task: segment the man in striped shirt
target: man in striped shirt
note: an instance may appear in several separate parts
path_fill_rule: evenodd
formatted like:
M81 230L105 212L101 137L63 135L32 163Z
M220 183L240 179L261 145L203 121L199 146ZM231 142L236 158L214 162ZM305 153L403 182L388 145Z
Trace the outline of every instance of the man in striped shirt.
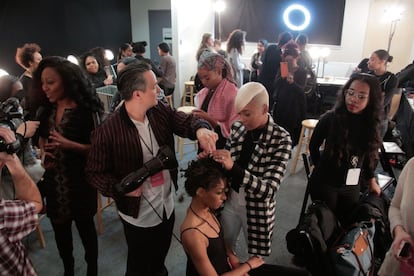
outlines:
M121 195L117 194L114 190L115 186L139 170L146 167L145 163L155 159L160 148L167 146L174 152L174 134L184 137L198 140L202 149L209 152L215 150L215 143L217 139L217 134L210 130L211 126L207 122L192 115L177 111L158 101L157 97L160 91L156 78L149 65L142 63L135 63L126 66L119 74L117 85L121 95L125 102L93 133L86 171L91 183L104 195L115 199L120 217L123 224L128 249L127 270L126 275L168 275L164 262L170 245L175 218L174 214L173 187L177 188L177 168L163 169L152 173L142 181L142 185L131 192Z

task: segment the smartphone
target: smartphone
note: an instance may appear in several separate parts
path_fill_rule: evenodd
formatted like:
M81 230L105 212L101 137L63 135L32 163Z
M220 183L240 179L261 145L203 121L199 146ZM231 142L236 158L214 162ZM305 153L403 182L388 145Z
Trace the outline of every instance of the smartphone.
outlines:
M288 63L289 62L280 62L280 74L282 78L284 78L288 77L289 70Z
M398 253L398 256L404 258L409 257L410 249L410 244L407 242L403 241L403 245Z

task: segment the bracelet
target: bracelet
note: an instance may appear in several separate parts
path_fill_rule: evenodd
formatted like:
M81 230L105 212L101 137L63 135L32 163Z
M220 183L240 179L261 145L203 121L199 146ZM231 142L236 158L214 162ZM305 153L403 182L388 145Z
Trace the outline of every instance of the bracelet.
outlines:
M251 264L247 261L245 262L249 267L251 271L253 268Z

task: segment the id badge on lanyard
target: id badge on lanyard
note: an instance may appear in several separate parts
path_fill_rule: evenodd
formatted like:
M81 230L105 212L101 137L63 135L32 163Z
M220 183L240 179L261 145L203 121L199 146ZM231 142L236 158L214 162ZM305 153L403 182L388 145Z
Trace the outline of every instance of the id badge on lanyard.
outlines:
M351 159L351 165L353 168L348 169L346 180L346 185L358 185L361 171L361 168L357 168L359 158L357 157L359 156L352 156Z

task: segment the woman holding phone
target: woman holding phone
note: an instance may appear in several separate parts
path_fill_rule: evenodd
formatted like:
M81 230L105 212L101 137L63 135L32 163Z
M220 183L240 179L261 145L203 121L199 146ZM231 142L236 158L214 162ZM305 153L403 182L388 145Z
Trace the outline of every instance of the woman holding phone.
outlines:
M413 219L414 205L412 199L414 195L414 187L413 183L414 175L414 158L411 158L405 166L398 180L398 184L393 198L391 204L389 211L390 228L394 238L394 240L389 250L379 271L378 275L383 276L410 275L414 275L414 223Z
M285 45L282 49L282 60L280 70L280 75L277 79L274 90L272 94L272 113L274 121L279 125L286 129L290 133L292 140L292 146L294 146L298 143L301 129L301 122L305 119L306 113L306 99L303 91L306 80L306 70L298 66L299 48L297 44L292 41Z

